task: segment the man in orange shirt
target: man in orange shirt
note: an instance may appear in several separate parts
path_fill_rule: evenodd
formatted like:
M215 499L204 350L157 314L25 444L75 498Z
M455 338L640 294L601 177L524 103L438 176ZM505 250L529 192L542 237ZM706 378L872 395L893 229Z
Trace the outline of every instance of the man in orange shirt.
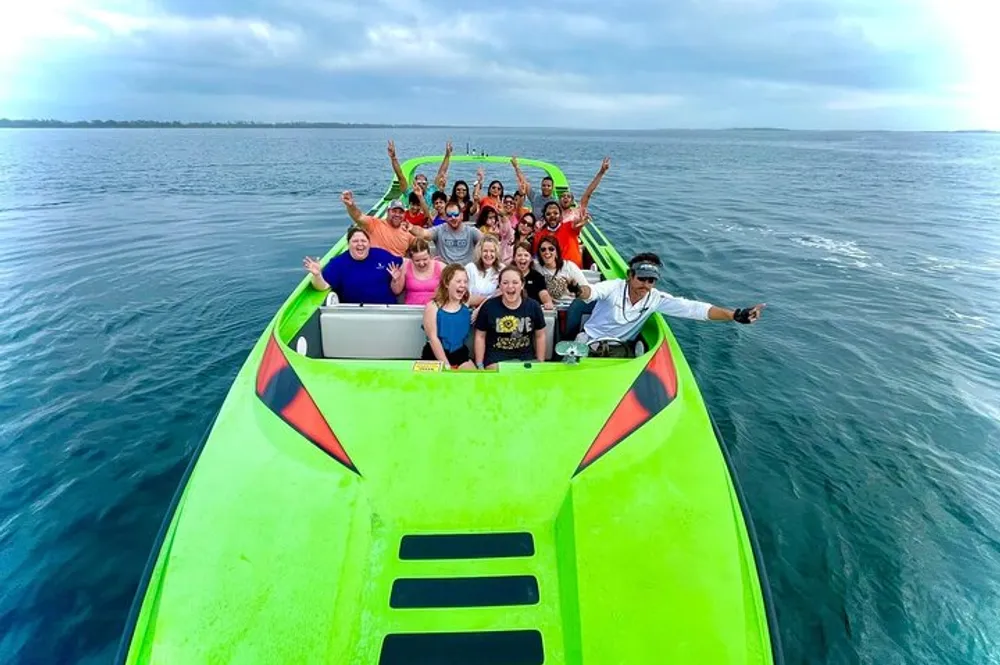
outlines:
M365 214L356 206L352 191L344 191L341 199L354 223L368 232L371 240L371 246L382 248L399 257L404 256L412 238L404 222L405 209L402 203L397 200L392 201L389 206L386 220Z
M545 225L536 232L534 240L534 249L536 253L539 245L544 238L552 238L559 246L563 259L571 261L579 267L583 267L583 260L579 240L579 235L582 227L589 219L586 215L586 211L582 211L581 218L586 221L578 227L572 222L562 222L562 209L556 201L550 201L544 207L544 219Z

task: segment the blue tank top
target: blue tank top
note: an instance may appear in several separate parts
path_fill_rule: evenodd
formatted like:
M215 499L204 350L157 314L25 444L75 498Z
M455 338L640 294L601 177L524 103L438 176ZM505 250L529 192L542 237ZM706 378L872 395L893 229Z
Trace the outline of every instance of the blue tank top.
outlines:
M436 318L438 337L446 351L451 352L456 350L465 345L471 326L471 310L463 304L457 312L448 312L439 307Z

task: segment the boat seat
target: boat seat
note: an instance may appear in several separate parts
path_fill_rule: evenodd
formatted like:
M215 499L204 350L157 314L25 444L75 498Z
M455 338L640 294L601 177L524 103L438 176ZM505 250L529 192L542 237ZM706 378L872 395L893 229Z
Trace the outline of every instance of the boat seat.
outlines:
M418 359L426 342L426 337L423 330L423 306L409 305L360 305L335 302L320 307L320 328L323 357L347 359ZM555 341L553 332L556 328L556 311L544 311L547 334L546 347L546 359L552 359ZM470 332L467 342L471 354L474 335Z
M591 285L602 281L603 277L599 270L582 270L583 274Z

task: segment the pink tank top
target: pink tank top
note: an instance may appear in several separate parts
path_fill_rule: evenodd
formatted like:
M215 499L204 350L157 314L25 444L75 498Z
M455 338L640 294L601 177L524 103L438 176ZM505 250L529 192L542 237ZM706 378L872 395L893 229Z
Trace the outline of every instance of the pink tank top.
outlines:
M418 278L415 273L412 261L408 261L405 276L405 293L404 304L419 305L425 305L432 299L440 280L443 264L438 261L434 260L432 273L430 277L423 279Z

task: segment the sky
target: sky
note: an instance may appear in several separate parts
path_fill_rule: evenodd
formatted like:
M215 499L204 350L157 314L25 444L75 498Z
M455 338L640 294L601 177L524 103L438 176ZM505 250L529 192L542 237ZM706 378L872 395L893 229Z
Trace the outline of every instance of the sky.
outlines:
M627 0L466 3L425 0L0 0L0 118L322 121L630 129L667 128L776 127L802 129L1000 129L1000 40L994 32L1000 21L999 0Z

